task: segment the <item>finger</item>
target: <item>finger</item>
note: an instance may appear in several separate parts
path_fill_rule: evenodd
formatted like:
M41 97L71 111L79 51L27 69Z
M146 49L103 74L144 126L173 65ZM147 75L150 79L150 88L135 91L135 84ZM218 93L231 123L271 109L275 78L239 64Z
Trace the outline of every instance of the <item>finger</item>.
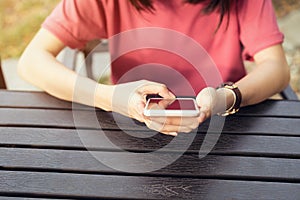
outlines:
M195 129L194 127L181 126L171 125L167 125L152 121L146 121L146 125L151 129L156 130L156 131L166 133L175 132L179 133L178 132L188 133Z
M145 121L144 116L144 110L145 104L141 101L137 103L136 106L133 106L132 103L128 109L128 114L130 118L133 118L141 122L144 122Z
M140 101L137 105L137 112L141 115L143 115L145 106L145 103L142 101Z
M158 103L160 107L164 108L164 109L168 107L173 101L173 99L162 99L162 100L158 102L160 103Z
M188 133L192 132L195 128L188 127L184 126L179 126L169 125L165 125L161 131L160 129L160 132L164 132L168 133L172 132L183 133Z
M200 114L198 118L198 122L201 123L203 122L210 117L211 117L211 113L212 113L211 109L210 109L206 107L202 107L201 109L200 107Z
M128 114L130 115L128 117L132 118L139 121L140 122L144 123L145 122L145 118L143 117L144 116L136 112L132 112Z
M169 91L167 87L163 84L155 83L156 82L151 82L149 81L139 89L139 93L140 92L143 94L157 94L163 97L164 98L170 98L172 99L176 97L171 91Z
M178 133L176 132L161 132L162 134L174 136L174 137L178 136Z
M155 121L155 122L167 125L186 126L191 126L196 123L198 122L197 118L189 117L151 117L150 120Z
M207 118L206 113L205 112L201 112L199 118L198 116L198 121L199 123L203 123Z

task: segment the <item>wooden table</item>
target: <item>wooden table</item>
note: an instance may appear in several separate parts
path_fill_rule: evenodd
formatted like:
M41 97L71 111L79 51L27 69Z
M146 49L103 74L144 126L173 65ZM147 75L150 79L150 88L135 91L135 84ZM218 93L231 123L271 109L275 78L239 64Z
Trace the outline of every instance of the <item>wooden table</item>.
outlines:
M270 100L255 106L243 108L238 115L227 117L222 133L211 153L204 158L199 159L199 150L205 139L209 121L200 126L194 139L188 150L183 152L179 145L177 149L169 149L160 152L166 160L161 159L159 163L164 163L170 156L184 153L178 160L154 171L144 172L141 166L149 166L154 165L145 158L145 163L134 163L121 155L129 154L142 156L160 149L164 149L174 138L159 134L146 138L152 132L138 123L134 126L126 123L124 118L117 116L122 122L122 131L118 126L121 122L115 123L115 115L98 110L94 112L91 108L76 105L76 110L72 110L72 104L54 98L44 93L34 92L16 92L0 90L0 199L116 199L300 199L300 101L280 101ZM120 158L120 166L131 165L140 171L134 172L117 170L112 166L105 164L114 158ZM175 139L184 143L189 136L182 134ZM101 130L91 121L95 115L101 125ZM117 148L104 142L108 138ZM91 144L84 143L86 138L90 138ZM103 161L92 154L100 155Z

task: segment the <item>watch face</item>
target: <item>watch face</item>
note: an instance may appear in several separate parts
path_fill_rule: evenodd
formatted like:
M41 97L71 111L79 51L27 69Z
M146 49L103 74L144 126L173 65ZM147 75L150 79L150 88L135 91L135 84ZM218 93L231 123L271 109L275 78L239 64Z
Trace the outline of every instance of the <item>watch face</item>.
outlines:
M237 86L231 82L226 82L228 83L224 83L223 86L224 87L231 89L237 88Z

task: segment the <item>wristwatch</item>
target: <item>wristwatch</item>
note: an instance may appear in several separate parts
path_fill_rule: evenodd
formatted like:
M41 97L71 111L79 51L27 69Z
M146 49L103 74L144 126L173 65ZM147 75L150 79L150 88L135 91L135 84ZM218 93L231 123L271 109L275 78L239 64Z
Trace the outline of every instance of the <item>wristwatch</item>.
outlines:
M234 101L231 107L227 109L224 113L218 113L218 115L225 116L227 116L235 113L239 111L242 100L242 95L239 89L234 83L230 82L226 82L224 83L223 83L216 89L220 88L224 88L228 89L232 92L234 97Z

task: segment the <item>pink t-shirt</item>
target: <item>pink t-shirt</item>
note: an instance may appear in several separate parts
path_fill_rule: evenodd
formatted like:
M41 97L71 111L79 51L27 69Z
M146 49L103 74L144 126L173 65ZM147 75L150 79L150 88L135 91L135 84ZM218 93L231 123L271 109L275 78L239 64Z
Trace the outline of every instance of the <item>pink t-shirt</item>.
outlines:
M176 95L195 95L202 89L207 86L215 87L225 81L237 81L246 74L243 64L243 59L253 60L253 56L260 50L283 42L283 35L278 28L271 0L242 0L234 4L230 14L230 22L226 15L220 28L216 31L220 15L216 12L204 15L201 11L204 5L202 3L194 5L185 3L181 0L152 0L155 10L139 12L130 4L129 0L63 0L41 26L54 34L66 45L72 48L82 48L89 40L107 38L110 44L112 80L115 84L144 79L165 83Z

